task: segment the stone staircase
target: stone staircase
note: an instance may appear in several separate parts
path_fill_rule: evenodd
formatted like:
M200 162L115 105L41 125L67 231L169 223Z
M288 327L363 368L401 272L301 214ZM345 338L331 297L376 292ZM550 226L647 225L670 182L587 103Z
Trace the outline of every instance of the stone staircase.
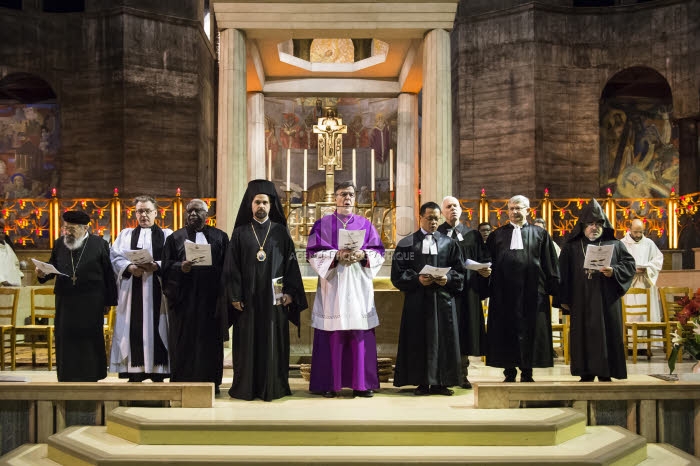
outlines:
M47 444L25 445L0 458L0 465L127 465L168 464L180 465L229 464L403 465L407 464L562 465L665 465L698 465L698 459L667 445L647 445L643 438L620 427L608 426L586 427L584 416L575 410L563 408L479 410L475 409L412 407L376 407L351 400L340 401L313 405L314 409L293 407L274 403L244 403L212 408L117 408L108 415L106 426L73 426L50 437Z

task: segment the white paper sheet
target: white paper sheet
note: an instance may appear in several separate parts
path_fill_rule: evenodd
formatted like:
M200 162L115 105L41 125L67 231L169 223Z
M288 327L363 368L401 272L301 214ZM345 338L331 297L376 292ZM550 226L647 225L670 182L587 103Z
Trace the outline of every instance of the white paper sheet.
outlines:
M212 266L211 246L208 244L197 244L187 240L184 245L185 247L186 260L192 262L196 266Z
M466 266L467 269L476 271L488 268L493 264L490 262L485 263L481 263L471 260L472 259L467 259Z
M421 275L429 275L434 278L441 277L445 277L446 275L451 269L450 267L436 267L428 265L425 265L419 273Z
M59 272L52 264L39 261L33 258L31 259L34 264L36 268L40 270L46 274L54 274L67 276L69 275Z
M136 250L130 250L124 251L125 257L131 262L136 265L146 264L150 263L154 261L152 256L149 250L145 249L140 249Z
M583 268L588 269L599 270L603 267L609 267L610 265L614 247L614 245L610 245L596 246L591 244L587 246Z

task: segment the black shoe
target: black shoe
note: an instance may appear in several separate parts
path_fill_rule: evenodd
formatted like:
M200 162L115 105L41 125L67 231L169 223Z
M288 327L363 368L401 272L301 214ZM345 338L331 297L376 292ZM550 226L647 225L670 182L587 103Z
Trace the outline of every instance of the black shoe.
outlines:
M321 395L326 398L335 398L337 395L338 394L334 391L325 391L321 392Z
M430 391L428 386L426 385L419 385L414 391L414 395L419 396L425 396L430 395Z
M520 382L535 382L535 381L532 376L522 375L521 373Z
M516 382L516 377L514 376L509 376L511 375L507 376L506 376L503 381L505 383L512 383Z
M439 385L434 385L430 387L430 394L435 394L447 396L452 396L454 393L454 391L445 386Z
M466 377L461 385L461 388L466 389L471 389L473 388L471 383L469 382L467 378Z
M611 377L602 377L598 376L598 381L601 382L612 382Z
M585 375L586 376L581 376L579 382L593 382L595 378L595 376L591 376Z
M216 385L214 391L215 395L219 395L220 393L220 389L218 385Z
M365 391L357 390L353 390L353 396L358 397L366 398L370 398L374 396L374 391L370 389L371 390L363 390Z

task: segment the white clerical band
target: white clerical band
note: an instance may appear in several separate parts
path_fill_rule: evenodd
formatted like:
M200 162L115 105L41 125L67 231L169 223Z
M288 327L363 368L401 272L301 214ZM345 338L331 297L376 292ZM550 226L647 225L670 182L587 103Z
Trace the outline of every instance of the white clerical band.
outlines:
M435 241L432 235L426 235L423 240L422 247L422 254L431 255L437 255L437 246Z
M512 234L510 248L512 250L523 250L523 245L521 231L521 227L514 225L513 224L514 228Z

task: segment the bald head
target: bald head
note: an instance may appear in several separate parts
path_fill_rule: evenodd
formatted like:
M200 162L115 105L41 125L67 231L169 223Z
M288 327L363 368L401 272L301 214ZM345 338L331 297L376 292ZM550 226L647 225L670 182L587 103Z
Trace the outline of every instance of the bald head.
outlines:
M638 219L632 220L629 233L631 238L636 242L638 242L642 240L644 236L645 226L642 220Z
M442 212L446 219L447 223L454 227L459 221L462 211L459 200L452 196L446 196L442 202Z

